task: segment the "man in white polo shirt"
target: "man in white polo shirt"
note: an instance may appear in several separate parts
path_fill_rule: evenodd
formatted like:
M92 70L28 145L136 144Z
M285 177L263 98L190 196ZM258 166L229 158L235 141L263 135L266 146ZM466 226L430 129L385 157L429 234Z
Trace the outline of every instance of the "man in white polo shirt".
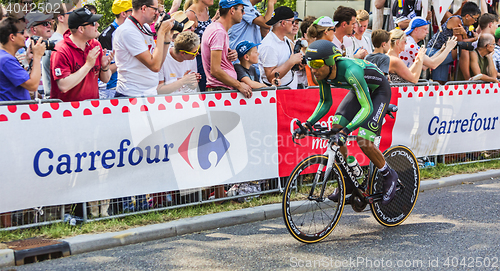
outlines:
M297 89L297 79L294 73L291 69L295 64L301 63L302 59L302 53L293 54L293 42L285 36L293 32L294 14L292 10L285 6L276 8L273 17L265 24L272 26L272 30L262 41L258 49L259 55L259 67L262 75L262 79L265 84L270 86L272 81L278 73L281 80L282 86L287 86L293 89Z
M115 59L118 75L117 87L115 97L131 97L152 96L157 95L158 75L167 53L172 36L173 18L163 22L162 23L157 33L157 40L155 45L154 36L150 29L150 24L156 20L159 14L157 0L132 0L132 15L115 31L115 35L113 39L113 48L115 51Z

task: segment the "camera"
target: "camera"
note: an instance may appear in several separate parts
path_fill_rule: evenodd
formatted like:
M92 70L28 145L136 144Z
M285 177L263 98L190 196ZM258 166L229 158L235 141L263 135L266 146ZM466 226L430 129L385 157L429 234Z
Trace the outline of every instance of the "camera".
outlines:
M463 50L472 51L476 48L475 47L473 43L474 42L466 42L461 41L457 42L457 44L455 48L459 48Z
M157 33L163 21L169 20L171 17L167 12L163 17L159 17L158 21L155 24L155 29ZM172 30L180 32L182 32L184 28L184 24L182 23L180 23L174 20Z
M42 43L45 43L46 47L46 51L47 50L55 51L55 45L56 43L54 41L42 40ZM36 44L40 38L39 36L32 36L31 38Z
M307 41L305 40L299 40L295 43L293 51L294 55L295 54L300 52L302 47L307 47L308 45ZM292 67L293 72L299 70L299 65L297 64ZM303 56L301 64L306 64L307 62L305 58L305 56Z

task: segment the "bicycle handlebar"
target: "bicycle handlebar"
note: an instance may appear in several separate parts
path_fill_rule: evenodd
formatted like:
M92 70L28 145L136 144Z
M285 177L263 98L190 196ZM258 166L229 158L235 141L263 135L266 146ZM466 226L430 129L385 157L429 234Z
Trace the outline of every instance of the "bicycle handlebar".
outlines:
M308 129L302 125L302 124L298 119L294 122L299 128L300 129L300 133L306 136L310 136L319 137L327 139L331 139L331 136L335 135L342 129L333 128L330 130L326 127L321 126L320 124L316 124L315 123L313 127L307 127ZM396 119L392 113L398 111L398 107L396 105L390 104L389 104L385 112L385 114L389 115L392 119ZM294 132L292 136L292 140L295 144L302 145L295 141L297 133L298 132Z

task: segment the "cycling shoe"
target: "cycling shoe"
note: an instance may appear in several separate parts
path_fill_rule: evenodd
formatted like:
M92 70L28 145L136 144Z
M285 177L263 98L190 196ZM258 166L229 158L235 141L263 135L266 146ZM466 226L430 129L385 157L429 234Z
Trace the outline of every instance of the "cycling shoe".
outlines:
M388 205L393 199L395 195L397 188L398 179L398 175L395 170L389 168L389 172L384 176L382 177L384 178L383 183L383 194L382 205Z

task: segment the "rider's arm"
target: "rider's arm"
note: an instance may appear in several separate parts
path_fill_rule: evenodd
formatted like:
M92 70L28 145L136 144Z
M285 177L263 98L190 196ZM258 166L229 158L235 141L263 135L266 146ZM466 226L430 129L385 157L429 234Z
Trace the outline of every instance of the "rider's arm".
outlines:
M361 108L352 120L343 130L347 134L348 134L361 126L373 112L373 106L370 95L368 86L364 78L364 73L363 69L359 66L352 66L347 69L346 74L346 81L350 83L353 88L357 98L361 106Z
M318 81L320 98L319 102L315 110L311 116L309 117L307 121L312 124L314 124L320 119L327 114L329 110L332 105L332 97L330 84L325 81L326 80L320 80L322 81Z

